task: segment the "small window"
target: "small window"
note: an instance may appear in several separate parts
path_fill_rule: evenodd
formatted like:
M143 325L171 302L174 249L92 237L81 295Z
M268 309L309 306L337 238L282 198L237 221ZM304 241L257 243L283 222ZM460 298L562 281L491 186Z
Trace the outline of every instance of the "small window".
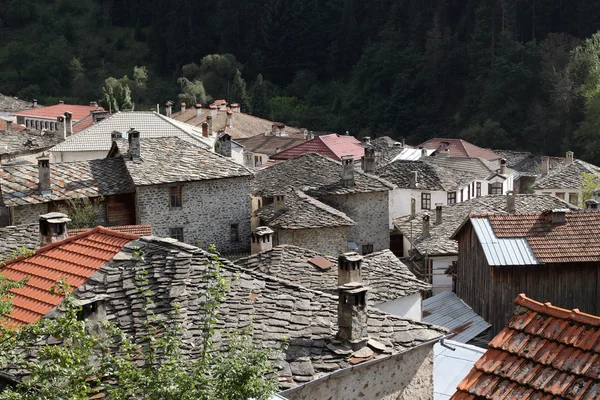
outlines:
M429 193L422 193L421 196L421 209L431 209L431 194Z
M556 194L556 198L557 197L562 200L565 200L565 193L563 192L557 192Z
M503 190L503 186L502 183L498 182L496 183L494 183L490 184L490 189L489 187L490 193L488 194L495 195L501 195Z
M447 204L450 205L455 204L456 202L456 192L450 192L448 193L447 194Z
M184 232L182 227L177 227L179 228L170 228L170 237L176 239L181 242L185 241L184 240Z
M373 244L365 244L367 245L362 245L362 254L364 255L368 254L373 253Z
M182 186L175 186L169 188L170 206L172 208L181 208L182 206Z
M46 122L48 121L44 122L44 128L47 129L48 129L48 122Z
M262 156L254 156L254 159L255 167L259 167L262 166Z
M478 182L476 184L476 197L481 197L481 184L482 183Z
M230 227L230 241L233 242L239 242L240 238L239 233L239 224L235 223L237 224L231 224Z
M96 301L91 303L83 305L81 309L77 314L77 320L80 321L84 321L97 312L99 307L99 301Z
M569 203L573 205L578 205L578 194L576 193L569 193Z

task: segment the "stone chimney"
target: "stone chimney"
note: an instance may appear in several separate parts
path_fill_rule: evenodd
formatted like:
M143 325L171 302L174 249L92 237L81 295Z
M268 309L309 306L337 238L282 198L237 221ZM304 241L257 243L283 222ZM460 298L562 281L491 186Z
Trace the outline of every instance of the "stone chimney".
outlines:
M46 154L42 154L41 156L37 158L38 162L38 169L39 177L38 188L41 195L48 195L52 193L51 188L50 160Z
M12 133L12 121L10 120L6 120L7 127L7 131L8 133Z
M506 163L507 163L506 159L502 158L499 161L499 174L501 175L505 175L506 173Z
M211 118L216 118L217 114L218 108L215 104L209 106L209 110Z
M429 229L430 231L430 219L429 215L424 215L423 218L422 233L422 237L425 238L430 236Z
M591 210L597 210L600 203L595 199L589 199L585 201L586 207L586 209Z
M33 105L32 103L33 108L36 108L38 106L37 99L33 99Z
M550 167L550 158L547 156L542 156L541 159L541 165L542 175L546 175L549 173Z
M231 157L232 152L231 149L231 135L224 133L218 138L220 146L219 147L219 154L220 154L226 157Z
M65 214L57 212L52 212L40 216L39 221L40 243L40 247L42 247L68 238L67 223L71 221Z
M92 119L94 124L99 122L105 119L108 115L109 114L108 111L99 110L95 110L91 112L92 116Z
M343 186L347 187L354 186L354 161L352 155L344 155L341 160L342 164L342 182Z
M515 196L513 191L508 191L506 194L506 212L510 213L514 213L516 212L515 201Z
M278 130L278 125L277 123L273 123L272 126L271 135L273 136L277 136L278 132L279 128Z
M278 194L274 194L273 201L274 210L279 211L285 210L285 194L281 193L276 193Z
M197 104L193 107L195 107L196 113L196 117L201 117L202 113L202 106L201 104Z
M567 164L572 164L574 161L574 152L570 151L566 152L566 160Z
M232 103L234 104L231 104L231 108L232 112L236 113L240 113L241 111L240 104L236 103Z
M272 249L273 245L272 238L274 231L268 227L264 226L260 226L252 231L251 236L251 254L254 254Z
M185 102L181 102L180 107L181 105L181 113L185 113L186 111L186 104Z
M165 105L166 115L169 118L173 117L172 116L172 110L173 102L171 101L167 101Z
M140 132L132 128L127 132L128 136L129 151L131 160L140 161L141 159Z
M209 136L209 125L207 122L203 122L201 127L202 131L202 136L206 138L210 137ZM206 117L209 118L211 117Z
M228 110L227 113L227 127L229 128L233 128L233 112L230 110Z
M112 133L111 131L111 141L113 142L117 140L122 139L122 133L117 131L113 131Z
M60 139L61 138L63 140L67 139L66 138L65 121L64 123L65 119L63 116L58 116L56 125L57 127L57 133Z
M376 167L376 152L374 147L368 146L370 147L365 147L364 151L364 155L361 160L361 167L364 172L371 173L375 171Z
M441 203L436 203L436 216L435 225L440 225L442 222L442 216L443 212L442 205Z
M64 113L65 119L65 134L67 137L72 135L73 134L72 125L72 113L68 111Z
M371 138L368 136L366 136L362 138L363 145L370 145L371 143Z
M360 348L368 338L368 332L367 296L368 288L362 284L361 270L362 256L352 252L342 254L338 259L338 329L337 338L348 342L352 345Z
M416 216L416 200L413 196L413 198L411 198L411 219L414 219Z
M552 224L553 225L562 224L566 223L566 213L570 210L566 209L552 209L551 211L547 211L546 214L546 218L547 222Z
M441 157L450 157L450 151L449 147L445 147L440 150L439 149L438 156Z
M417 188L418 184L418 171L411 171L410 174L409 178L409 182L410 188Z

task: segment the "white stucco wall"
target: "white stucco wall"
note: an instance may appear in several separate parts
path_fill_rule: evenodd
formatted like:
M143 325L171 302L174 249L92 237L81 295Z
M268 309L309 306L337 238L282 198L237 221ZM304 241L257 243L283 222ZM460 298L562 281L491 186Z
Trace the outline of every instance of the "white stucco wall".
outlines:
M580 206L585 199L582 199L582 190L578 189L566 189L554 188L556 189L534 190L535 194L545 194L552 195L558 197L556 193L565 193L563 201L569 202L569 194L576 194L578 199L577 204L572 204L576 206Z
M108 150L104 151L82 151L64 152L50 151L51 163L71 162L78 161L84 161L88 160L101 159L106 157L108 153Z
M431 193L431 210L435 210L435 205L440 202L443 206L447 204L447 192L441 191L425 191L409 189L403 189L397 188L391 191L390 190L389 205L390 229L394 228L393 223L393 219L402 216L411 214L411 198L415 198L416 206L416 213L422 212L421 203L421 193Z
M420 322L422 318L422 298L420 293L416 293L411 295L383 303L375 305L375 307L383 311L405 318Z

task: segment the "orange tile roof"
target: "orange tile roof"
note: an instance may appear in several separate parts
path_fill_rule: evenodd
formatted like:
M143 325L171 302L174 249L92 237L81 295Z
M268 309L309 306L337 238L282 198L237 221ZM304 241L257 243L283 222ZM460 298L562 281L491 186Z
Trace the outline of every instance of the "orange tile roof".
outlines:
M514 214L508 215L486 215L497 237L502 238L526 238L536 258L542 263L571 262L597 262L600 258L600 211L582 210L565 213L566 222L552 224L550 212L519 215Z
M93 125L93 116L94 115L90 114L89 115L80 120L72 126L73 133L77 133Z
M490 342L488 350L475 364L473 369L457 387L458 391L452 396L450 400L477 399L514 399L525 400L558 398L581 399L600 399L600 317L582 313L578 310L568 310L537 302L521 294L516 298L515 303L519 306L505 328Z
M130 225L114 226L104 227L107 229L113 230L121 232L133 234L141 236L152 236L152 226L149 224L142 224L140 225ZM87 231L94 228L82 228L80 229L70 229L67 234L71 237Z
M449 157L458 157L481 158L488 160L497 160L501 158L501 156L491 151L472 144L461 139L449 138L433 138L417 146L419 148L431 149L436 150L440 150L445 146L444 143L448 143L449 147Z
M37 250L33 256L26 258L21 257L7 262L0 270L0 274L7 278L21 280L29 276L30 278L23 288L11 290L14 295L12 313L6 317L8 325L14 326L30 324L37 321L63 301L63 296L50 294L50 288L56 285L58 280L63 279L75 289L84 283L97 271L120 251L124 245L140 236L121 232L101 227L97 227L80 234L46 246Z
M352 136L334 134L319 136L313 139L309 140L270 156L271 159L282 160L299 157L304 154L311 153L316 153L335 160L340 161L342 156L347 155L352 155L356 161L360 159L364 156L364 149L360 141Z
M103 107L66 104L59 104L55 105L18 112L11 114L17 116L24 116L36 118L40 118L55 119L59 116L63 116L67 111L72 113L73 122L81 120L88 116L93 111L100 110L104 110Z
M25 127L19 124L13 122L12 125L12 130L13 132L22 131L26 129ZM8 128L7 120L0 118L0 131L6 131Z

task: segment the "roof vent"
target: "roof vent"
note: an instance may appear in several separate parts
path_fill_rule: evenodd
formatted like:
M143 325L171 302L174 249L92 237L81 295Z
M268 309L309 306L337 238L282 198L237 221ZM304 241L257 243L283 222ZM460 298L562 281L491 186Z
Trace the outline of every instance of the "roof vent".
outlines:
M547 221L553 225L563 224L566 223L566 213L570 211L567 209L552 209L551 211L547 212L546 217Z

